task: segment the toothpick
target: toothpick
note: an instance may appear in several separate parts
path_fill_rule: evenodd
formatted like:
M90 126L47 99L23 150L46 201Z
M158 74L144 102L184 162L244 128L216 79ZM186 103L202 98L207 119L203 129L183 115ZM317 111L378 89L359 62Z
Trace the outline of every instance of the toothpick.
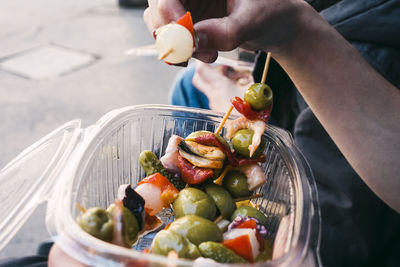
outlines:
M230 166L232 165L227 165L223 171L218 178L213 181L216 184L221 186L223 181L223 179L229 171L234 170L234 167Z
M87 212L86 211L86 209L78 203L76 203L76 205L77 209L78 209L83 213Z
M172 49L171 47L170 49L165 52L166 53L161 54L158 58L158 60L162 60L164 59L174 51L173 47Z
M234 201L237 202L241 201L254 199L262 197L262 194L256 194L254 195L246 197L236 198L235 197Z
M222 221L223 218L221 214L218 218L217 216L217 219L213 222L216 224L217 224L221 221Z
M233 109L233 105L231 105L229 109L225 115L219 126L215 132L215 134L217 134L218 135L221 131L225 123Z
M268 51L267 56L264 68L262 77L261 82L261 83L265 83L266 78L268 71L270 61L271 57L271 52L269 52Z

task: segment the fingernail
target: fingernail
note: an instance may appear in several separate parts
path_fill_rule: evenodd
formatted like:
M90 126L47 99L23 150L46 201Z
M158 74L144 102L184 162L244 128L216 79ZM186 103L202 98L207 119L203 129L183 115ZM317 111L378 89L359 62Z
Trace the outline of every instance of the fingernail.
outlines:
M208 38L207 34L201 33L202 32L197 32L198 41L197 44L196 48L199 49L203 48L207 48L208 44Z

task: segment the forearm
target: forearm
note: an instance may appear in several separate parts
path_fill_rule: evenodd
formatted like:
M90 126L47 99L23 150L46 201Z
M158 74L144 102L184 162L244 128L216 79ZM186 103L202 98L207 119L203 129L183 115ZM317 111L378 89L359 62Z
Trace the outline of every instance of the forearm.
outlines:
M285 69L321 123L352 166L369 187L382 199L400 213L400 157L400 92L376 72L349 43L342 38L338 33L319 17L314 14L312 8L305 8L302 18L302 22L304 26L293 42L283 47L274 49L274 57Z

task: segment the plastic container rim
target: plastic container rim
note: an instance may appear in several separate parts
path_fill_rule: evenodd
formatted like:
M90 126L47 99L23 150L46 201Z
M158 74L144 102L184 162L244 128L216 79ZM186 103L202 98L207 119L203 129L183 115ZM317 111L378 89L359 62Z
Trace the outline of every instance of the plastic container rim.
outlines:
M280 141L282 146L290 146L293 150L286 150L293 164L287 164L293 167L297 178L295 181L302 183L297 185L303 192L302 194L296 194L296 198L300 197L305 199L295 199L302 205L296 205L296 213L295 220L302 220L294 224L300 228L296 231L298 235L292 242L289 251L279 258L262 264L266 266L289 265L300 263L303 258L309 249L315 249L318 253L320 225L319 222L311 226L311 222L314 216L319 217L319 209L317 199L312 187L315 186L311 172L304 169L310 166L303 166L305 161L304 157L295 145L293 139L289 133L274 126L267 125L267 131L271 131ZM78 175L82 175L86 167L82 164L87 164L88 160L83 160L88 153L93 153L92 147L98 144L97 137L104 131L128 117L134 112L150 110L159 110L183 112L197 113L216 118L222 118L224 114L203 109L182 107L166 105L142 105L130 106L114 110L109 112L99 119L87 132L82 141L78 146L66 169L63 181L69 180L69 183L63 185L72 192L72 179L81 179ZM67 253L76 242L89 247L96 247L96 251L111 254L119 255L138 260L148 260L151 262L165 263L166 257L158 255L150 254L145 255L137 251L110 244L97 239L84 232L76 223L72 216L72 212L68 212L63 216L55 219L61 219L62 224L70 226L60 229L60 223L48 222L53 225L53 235L55 230L60 234L66 234L67 239L71 239L72 244L59 244ZM60 208L66 208L70 209L72 205L72 200L71 195L64 196ZM170 262L182 265L192 265L193 261L178 259ZM93 264L93 262L78 256L78 259L88 264ZM304 207L304 201L310 201L310 207ZM318 239L315 242L309 239L313 237ZM303 242L299 242L301 238L305 238ZM304 177L307 179L301 179L298 177ZM54 237L57 243L57 236ZM70 255L76 258L77 255ZM253 264L256 266L261 264Z

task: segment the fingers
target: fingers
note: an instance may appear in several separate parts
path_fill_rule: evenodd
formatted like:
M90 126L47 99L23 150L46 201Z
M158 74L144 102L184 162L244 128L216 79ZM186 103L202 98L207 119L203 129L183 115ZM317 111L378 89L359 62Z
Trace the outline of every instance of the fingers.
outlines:
M201 21L195 24L195 28L198 33L199 39L199 49L204 49L224 51L228 51L232 50L236 48L240 45L241 41L241 37L239 24L233 18L228 16L228 17L209 19Z
M218 52L215 50L204 50L198 49L200 50L196 50L193 54L193 57L201 61L206 63L210 63L214 62L217 58L218 56Z
M150 33L151 31L151 34L154 30L153 22L152 21L150 8L148 8L150 7L146 8L143 14L143 18L147 27Z
M87 266L71 257L67 254L56 244L54 244L51 249L49 254L48 265L50 267L87 267Z
M158 15L162 18L163 22L163 24L161 25L157 25L158 27L168 23L171 23L172 21L176 21L185 14L185 10L183 6L179 0L158 0L158 4L157 9Z
M218 51L229 51L239 46L240 42L239 33L239 29L231 17L225 17L224 18L214 19L210 19L198 22L195 26L199 39L198 48L192 56L206 63L212 63L217 59L218 55Z
M164 25L177 20L184 15L185 11L184 7L179 0L148 0L149 6L144 13L144 19L147 26L150 32L152 32L156 29Z

